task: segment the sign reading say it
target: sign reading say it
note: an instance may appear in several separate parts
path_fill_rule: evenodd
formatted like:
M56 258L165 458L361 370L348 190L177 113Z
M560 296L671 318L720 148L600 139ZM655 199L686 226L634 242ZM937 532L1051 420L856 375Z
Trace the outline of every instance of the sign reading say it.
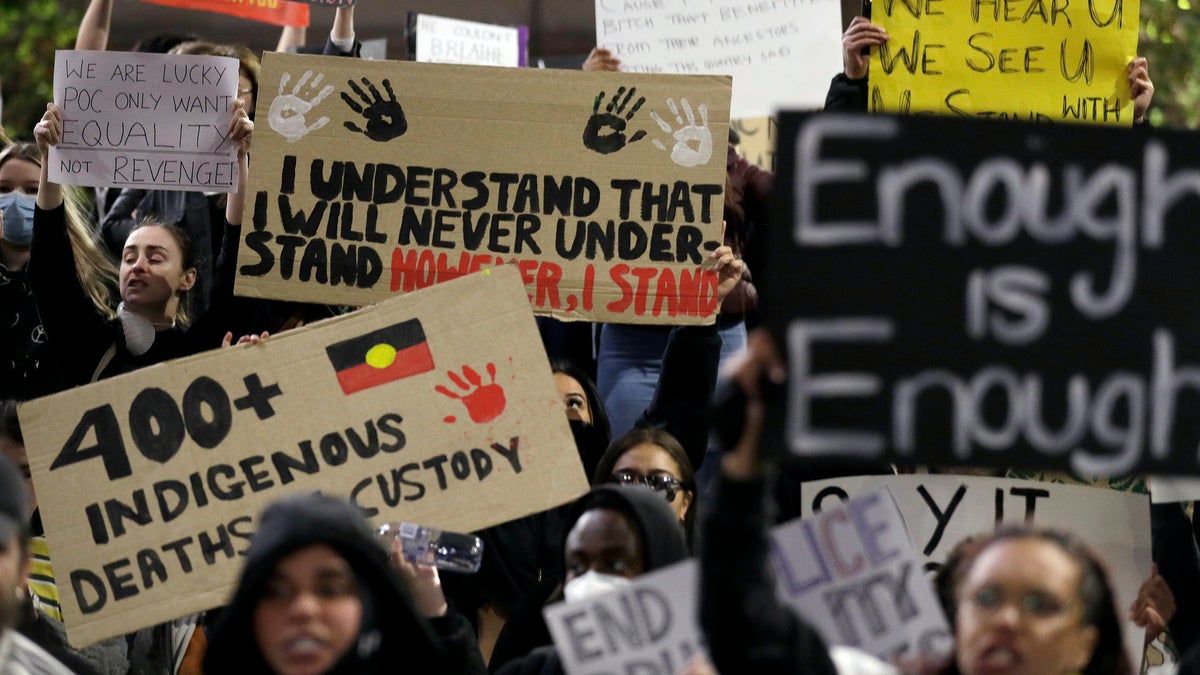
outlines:
M250 194L254 215L239 255L238 294L311 302L362 305L504 263L516 262L535 312L564 318L638 323L709 324L716 314L716 274L702 270L702 263L721 242L730 78L714 76L662 76L353 60L269 53L265 56Z
M42 494L57 496L40 504L71 643L85 644L220 605L228 599L262 508L287 493L318 491L345 496L372 520L416 522L454 531L473 531L560 504L585 491L587 485L516 268L504 267L274 337L260 345L225 349L163 364L24 404L19 410L35 483Z

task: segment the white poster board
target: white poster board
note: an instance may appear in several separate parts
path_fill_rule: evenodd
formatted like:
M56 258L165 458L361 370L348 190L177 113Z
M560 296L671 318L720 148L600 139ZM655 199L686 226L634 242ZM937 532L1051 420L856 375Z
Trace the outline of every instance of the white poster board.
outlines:
M74 185L233 192L237 183L236 144L228 139L228 127L239 82L239 60L229 57L58 50L55 57L54 98L63 115L62 140L49 154L49 179L57 183Z
M747 2L743 0L712 0L702 3L691 0L596 0L596 43L621 60L621 70L633 72L700 74L727 74L735 77L731 113L732 118L770 117L776 108L817 109L823 105L831 78L841 70L841 4L839 0L777 0L770 2Z
M940 563L955 545L964 538L992 531L998 524L1017 525L1027 522L1035 526L1065 530L1082 538L1106 563L1116 600L1117 610L1122 615L1132 605L1139 587L1152 571L1149 502L1145 495L1089 487L1015 479L942 475L879 476L839 477L802 484L802 514L809 515L818 510L835 506L841 498L852 498L886 485L891 491L903 517L911 541L930 563ZM1142 653L1144 631L1128 620L1124 625L1124 637L1129 654L1137 660Z
M448 18L418 13L416 21L416 45L415 58L417 62L517 67L522 65L523 46L519 28Z
M779 595L820 632L827 644L854 647L889 662L896 656L944 656L950 652L953 638L931 585L922 571L923 560L911 543L899 510L887 487L860 494L846 503L827 507L821 513L780 525L772 530L772 553Z

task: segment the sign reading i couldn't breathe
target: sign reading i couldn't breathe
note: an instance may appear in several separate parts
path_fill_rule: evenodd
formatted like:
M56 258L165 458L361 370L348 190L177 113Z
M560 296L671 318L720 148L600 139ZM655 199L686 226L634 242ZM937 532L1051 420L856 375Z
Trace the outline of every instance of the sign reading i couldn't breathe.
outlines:
M561 504L583 492L587 485L516 268L503 267L275 337L260 345L221 350L163 364L24 404L19 411L38 491L57 496L41 504L69 637L74 644L88 643L222 604L232 590L258 514L268 503L289 492L318 491L345 496L373 520L417 522L455 531L472 531Z
M239 61L229 57L62 50L56 52L54 98L63 116L62 141L49 152L49 179L62 184L233 192L237 183L237 144L228 139L228 127L239 82Z
M265 56L250 192L254 215L239 256L238 294L334 304L365 304L503 263L516 262L536 312L565 318L640 323L709 323L716 313L716 274L701 270L702 261L720 244L730 80L719 76L665 76L391 62L375 62L270 53Z

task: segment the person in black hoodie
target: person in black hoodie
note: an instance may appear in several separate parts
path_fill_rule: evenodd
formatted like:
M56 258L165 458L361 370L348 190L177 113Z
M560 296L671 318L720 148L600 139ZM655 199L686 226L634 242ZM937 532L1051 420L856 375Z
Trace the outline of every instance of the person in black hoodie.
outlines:
M209 633L204 672L223 675L238 672L271 673L340 673L364 674L389 672L462 674L486 672L468 623L458 614L449 613L428 620L419 614L410 595L388 563L387 553L374 539L357 509L342 500L315 494L285 497L264 511L233 598Z
M503 675L557 675L564 672L541 613L545 605L563 598L570 602L619 587L631 579L685 560L689 554L680 520L661 495L641 485L604 484L596 486L570 506L565 523L567 534L563 545L565 576L565 585L541 586L542 593L533 592L517 607L502 633L490 669Z

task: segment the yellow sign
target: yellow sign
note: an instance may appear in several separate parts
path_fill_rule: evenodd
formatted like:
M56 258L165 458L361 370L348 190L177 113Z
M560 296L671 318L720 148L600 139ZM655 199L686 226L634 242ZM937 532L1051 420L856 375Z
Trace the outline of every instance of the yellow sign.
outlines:
M875 0L872 20L883 27L892 39L872 51L870 71L870 111L907 114L931 112L972 117L1039 121L1099 123L1130 126L1134 115L1125 68L1137 53L1139 0Z

